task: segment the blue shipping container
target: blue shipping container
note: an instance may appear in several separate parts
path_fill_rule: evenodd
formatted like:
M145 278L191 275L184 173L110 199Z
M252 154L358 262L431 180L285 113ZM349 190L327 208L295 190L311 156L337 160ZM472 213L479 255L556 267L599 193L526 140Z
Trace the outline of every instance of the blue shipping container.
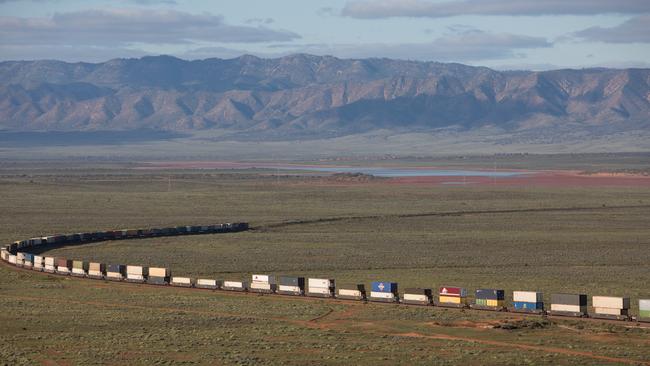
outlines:
M513 302L513 307L516 309L538 309L540 310L544 308L543 304L545 304L542 302Z
M33 262L34 256L34 255L29 253L25 253L24 255L25 261Z
M371 291L375 292L396 293L397 293L397 283L387 282L372 282Z

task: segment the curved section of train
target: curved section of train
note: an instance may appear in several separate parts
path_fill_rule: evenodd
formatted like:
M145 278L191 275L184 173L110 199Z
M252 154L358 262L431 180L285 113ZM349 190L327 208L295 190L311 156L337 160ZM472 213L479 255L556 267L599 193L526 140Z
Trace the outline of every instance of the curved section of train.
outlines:
M102 280L122 281L165 286L175 286L222 291L250 292L292 296L305 296L356 301L392 303L419 306L435 306L524 313L582 318L593 318L623 321L633 321L650 323L650 299L639 299L639 309L637 314L631 314L630 297L592 296L591 312L587 306L587 294L552 294L550 308L545 306L542 293L534 291L512 291L511 302L507 305L504 289L478 289L474 291L474 300L470 302L466 288L454 286L440 286L435 293L429 288L406 288L400 295L397 283L378 281L372 283L368 292L364 284L337 286L335 280L330 278L308 278L292 276L253 275L249 281L239 279L225 280L173 276L170 268L98 263L58 257L39 256L26 252L30 248L45 245L73 245L104 241L170 236L241 232L249 229L249 223L227 223L212 225L102 231L38 237L17 241L0 249L0 256L3 261L14 266L64 276L72 276Z

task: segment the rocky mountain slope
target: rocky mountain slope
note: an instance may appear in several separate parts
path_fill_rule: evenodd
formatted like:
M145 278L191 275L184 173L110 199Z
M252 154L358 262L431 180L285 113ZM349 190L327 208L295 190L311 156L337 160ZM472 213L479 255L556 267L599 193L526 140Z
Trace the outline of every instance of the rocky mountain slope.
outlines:
M187 61L167 56L121 59L95 64L52 61L0 62L0 129L19 131L51 130L62 131L79 131L147 129L181 131L207 129L222 129L237 137L274 138L331 137L383 129L399 131L427 131L451 127L463 130L494 126L510 131L563 128L604 128L613 132L623 129L646 129L650 120L650 69L591 69L538 72L519 71L505 72L463 65L378 59L349 60L300 54L274 59L265 59L249 56L226 60L214 59Z

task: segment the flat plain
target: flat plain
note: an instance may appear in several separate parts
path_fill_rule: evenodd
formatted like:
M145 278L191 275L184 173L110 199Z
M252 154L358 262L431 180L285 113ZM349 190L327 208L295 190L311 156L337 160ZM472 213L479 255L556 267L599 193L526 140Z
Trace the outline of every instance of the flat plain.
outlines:
M135 164L115 163L88 164L19 162L0 166L0 240L8 242L38 235L124 228L156 227L241 221L250 222L254 229L245 233L204 235L118 241L43 249L50 255L103 262L170 267L175 275L223 279L246 279L252 272L336 278L339 285L383 280L399 282L400 288L457 285L472 289L482 287L544 291L547 302L552 292L577 292L595 295L650 297L650 189L646 186L554 186L390 184L390 179L344 180L260 170L133 170ZM236 294L63 278L0 266L0 360L7 364L366 364L650 364L650 330L628 323L571 320L499 313Z

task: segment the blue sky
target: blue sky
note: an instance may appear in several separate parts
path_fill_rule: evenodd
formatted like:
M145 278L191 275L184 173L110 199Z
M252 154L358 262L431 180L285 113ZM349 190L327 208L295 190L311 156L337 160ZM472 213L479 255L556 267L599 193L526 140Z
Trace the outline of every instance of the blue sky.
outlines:
M650 67L650 0L381 0L377 1L355 0L282 0L194 1L172 0L0 0L0 60L46 59L98 62L118 57L137 57L150 54L168 54L187 59L199 59L213 57L230 58L249 53L267 58L294 53L326 54L345 58L386 57L391 58L462 63L504 69L547 69L569 67L574 68L598 66L615 67Z

